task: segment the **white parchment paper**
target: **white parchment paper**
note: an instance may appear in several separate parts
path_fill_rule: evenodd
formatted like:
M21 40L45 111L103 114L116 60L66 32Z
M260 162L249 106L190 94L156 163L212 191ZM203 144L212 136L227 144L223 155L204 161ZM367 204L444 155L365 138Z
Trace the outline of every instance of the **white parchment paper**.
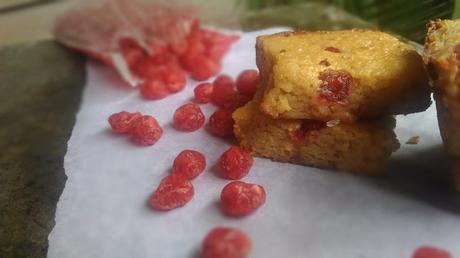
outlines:
M171 125L172 113L179 106L191 100L196 82L190 80L185 91L159 101L147 101L142 99L137 91L125 85L113 71L90 62L87 67L88 79L80 111L69 144L64 166L68 179L57 206L56 224L49 238L48 257L53 258L148 258L198 258L201 240L210 229L218 225L237 226L251 235L254 246L251 257L258 258L304 257L313 258L408 258L417 246L428 244L447 249L460 258L460 206L454 193L448 190L448 178L433 106L426 112L398 118L397 135L403 147L393 156L390 175L383 178L367 178L256 158L251 173L243 180L263 185L267 193L267 203L254 214L244 219L228 219L219 213L218 202L221 188L229 182L213 175L213 166L218 157L231 144L207 133L205 128L193 133L178 132ZM207 158L208 166L204 173L193 181L196 193L192 201L184 207L166 213L153 211L147 205L147 199L163 177L168 174L174 157L183 149L195 149L204 153ZM135 146L125 137L112 134L107 123L108 115L122 110L137 111L155 116L164 128L164 136L152 147ZM275 29L243 34L241 40L234 46L224 62L223 72L235 77L242 69L255 68L254 36L279 31ZM404 145L410 136L421 135L420 143L416 145ZM210 105L202 105L204 112L209 116L215 108Z

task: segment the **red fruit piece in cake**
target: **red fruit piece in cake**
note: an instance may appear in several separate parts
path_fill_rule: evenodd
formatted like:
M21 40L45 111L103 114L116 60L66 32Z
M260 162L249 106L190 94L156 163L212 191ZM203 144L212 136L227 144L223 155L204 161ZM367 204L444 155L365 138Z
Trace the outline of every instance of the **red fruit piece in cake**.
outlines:
M306 120L302 120L300 127L292 133L292 139L297 140L300 142L304 142L308 137L313 136L320 130L327 127L327 123L323 121L312 120L304 119Z
M349 73L343 70L338 70L328 69L321 72L318 77L321 82L319 90L319 96L327 100L332 102L336 102L345 101L349 93L349 91L353 83L353 79Z

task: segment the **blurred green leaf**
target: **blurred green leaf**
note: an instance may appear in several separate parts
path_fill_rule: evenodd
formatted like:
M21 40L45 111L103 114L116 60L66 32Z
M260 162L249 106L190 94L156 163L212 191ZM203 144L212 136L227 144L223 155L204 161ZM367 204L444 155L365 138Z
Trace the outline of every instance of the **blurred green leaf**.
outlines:
M295 29L308 30L335 30L355 28L375 28L375 25L372 24L335 6L319 2L311 1L304 3L278 6L267 8L260 10L251 10L244 13L240 18L241 26L246 30L254 30L274 26L287 26Z
M251 10L256 10L266 8L272 6L287 5L302 2L319 2L332 4L360 17L367 21L372 23L384 30L389 30L415 41L422 42L426 31L426 23L431 20L440 18L445 19L456 18L460 17L460 0L408 0L404 1L400 0L363 0L359 1L351 0L322 0L317 1L311 0L239 0L239 4L244 4ZM307 19L307 15L299 18Z
M456 19L460 18L460 0L455 0L454 9L453 13L452 18Z

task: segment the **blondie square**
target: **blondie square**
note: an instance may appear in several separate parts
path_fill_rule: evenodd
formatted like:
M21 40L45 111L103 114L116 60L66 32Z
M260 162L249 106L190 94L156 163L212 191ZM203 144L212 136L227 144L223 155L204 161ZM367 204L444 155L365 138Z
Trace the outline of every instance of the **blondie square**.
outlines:
M261 104L262 111L275 118L306 119L327 121L337 119L350 123L361 118L371 118L396 114L406 114L425 110L430 104L430 92L427 75L421 57L412 46L403 42L395 37L383 32L367 30L346 30L344 31L295 32L287 32L257 37L256 45L257 65L260 71L262 85L264 85L264 94Z
M394 118L390 117L370 122L357 122L353 124L338 123L334 121L326 122L311 120L287 119L274 119L259 110L259 102L256 98L233 113L233 117L235 121L234 130L235 135L239 142L240 146L256 156L268 158L274 160L316 167L348 171L360 174L375 175L386 171L389 157L395 150L399 148L399 144L393 131L395 124Z

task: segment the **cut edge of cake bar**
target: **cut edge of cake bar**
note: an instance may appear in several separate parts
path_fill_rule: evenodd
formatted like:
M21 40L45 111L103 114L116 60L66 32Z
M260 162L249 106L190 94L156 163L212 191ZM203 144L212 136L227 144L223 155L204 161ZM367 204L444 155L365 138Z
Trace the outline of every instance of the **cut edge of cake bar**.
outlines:
M267 158L277 161L297 164L327 169L331 169L365 175L378 175L387 172L390 155L399 148L399 143L393 131L395 124L395 118L388 116L380 120L368 122L358 122L354 124L344 124L326 123L319 121L288 119L274 119L260 111L258 100L253 100L244 106L238 109L232 114L235 121L234 129L235 135L239 142L240 146L256 156Z
M442 20L438 19L427 23L428 32L425 40L424 61L427 66L433 85L434 98L436 103L439 127L446 151L452 160L452 172L456 189L460 192L460 77L459 73L460 57L460 20Z

